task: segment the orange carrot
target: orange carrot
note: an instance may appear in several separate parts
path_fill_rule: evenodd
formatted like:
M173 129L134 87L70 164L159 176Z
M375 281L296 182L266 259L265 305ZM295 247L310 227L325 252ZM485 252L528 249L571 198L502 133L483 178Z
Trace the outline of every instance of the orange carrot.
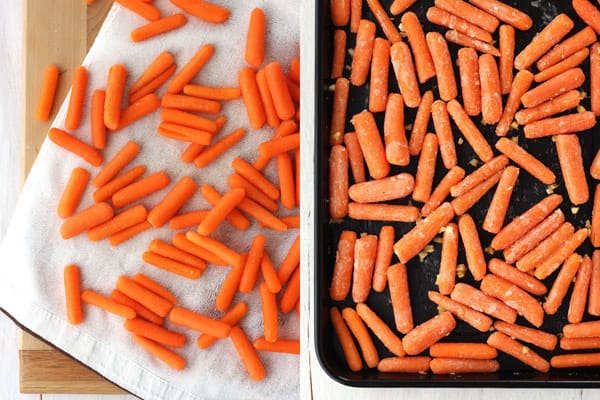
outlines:
M436 278L436 283L441 294L448 295L453 291L455 285L458 251L458 229L456 224L450 223L445 227L444 231L439 273Z
M539 330L501 321L496 321L494 324L494 328L499 331L515 339L518 339L535 345L546 350L551 351L555 349L557 343L557 339L556 335Z
M205 236L209 235L217 229L220 224L235 207L244 199L246 194L244 189L234 188L227 192L214 206L206 217L200 224L197 229L197 232Z
M279 62L272 62L265 67L265 75L267 79L268 86L271 94L277 115L282 120L287 120L293 118L295 109L286 82L286 78Z
M416 174L414 187L412 195L413 200L421 202L427 202L429 199L432 187L435 171L436 160L438 151L438 139L436 135L432 134L426 134L424 141L423 146L419 160Z
M537 327L541 327L544 316L544 311L538 301L526 292L510 282L493 274L488 274L483 279L481 285L481 291L490 296L497 298L517 311L518 314L522 316L533 325Z
M197 257L205 260L210 263L214 265L221 266L227 266L228 264L223 259L212 252L201 247L188 240L185 234L181 233L175 235L172 240L174 246L180 249Z
M242 211L255 219L264 225L265 227L279 231L287 231L287 225L282 221L276 217L263 207L257 203L248 198L246 198L239 204L238 208Z
M81 291L81 301L85 303L93 305L102 309L108 312L116 315L126 319L130 319L135 318L136 315L134 310L127 306L117 303L110 299L96 292L89 289Z
M219 320L220 321L233 326L239 322L248 312L248 306L243 302L238 302L225 313ZM203 333L198 337L197 342L198 348L205 349L211 346L219 338Z
M575 281L567 315L569 323L578 323L582 320L585 309L588 293L589 286L593 268L592 261L588 255L585 255L582 260Z
M295 121L291 120L286 120L288 121L282 121L278 126L273 136L273 139L278 139L299 132L299 128Z
M208 100L191 96L167 93L162 98L161 103L162 107L176 109L186 111L191 111L212 114L220 113L221 107L219 102L212 100Z
M219 320L215 320L201 314L179 307L174 307L169 314L169 319L172 324L185 327L197 331L219 338L225 338L229 336L230 332L232 332L232 327L228 324Z
M107 128L113 130L117 130L119 126L121 115L121 104L128 73L127 69L123 65L117 64L111 67L109 71L104 108L104 122Z
M107 221L88 230L87 234L89 239L92 241L98 241L106 238L133 226L141 223L146 220L148 213L146 209L143 205L137 205L123 211Z
M281 204L286 208L290 210L296 207L296 199L294 177L294 171L291 158L287 153L282 153L277 156L277 169L279 181L279 185L281 190ZM345 166L342 168L345 173L346 187L349 185L347 184L348 168L347 154L345 160Z
M549 24L545 26L543 30L537 34L534 38L515 58L515 68L520 70L527 69L558 42L573 28L574 24L572 20L565 14L560 14L552 20Z
M170 122L175 123L193 128L210 132L217 132L222 126L219 122L218 124L219 118L215 121L182 111L173 109L164 109L161 113L161 119L166 122ZM223 125L225 122L223 119L222 121Z
M367 298L371 290L373 273L376 258L378 237L374 235L366 235L356 240L354 251L354 265L352 287L352 300L357 303L366 301Z
M506 322L513 323L516 321L517 315L516 311L501 301L484 293L477 289L464 283L457 283L454 288L451 294L451 299L468 306L475 310L486 314Z
M344 26L348 24L350 17L350 4L349 0L331 0L330 3L331 21L334 26Z
M382 6L379 0L366 0L367 4L374 16L377 21L381 27L384 34L390 42L394 43L402 41L401 36L395 24L391 20Z
M581 68L572 68L546 81L523 94L521 101L524 106L528 108L537 106L557 96L569 91L569 90L576 89L582 85L585 80L585 76Z
M420 216L418 208L412 206L385 204L372 204L354 203L352 202L348 204L348 216L352 219L362 220L383 221L408 222L416 222Z
M498 183L501 178L503 171L499 171L467 192L452 200L452 206L456 215L463 215L481 199L486 193L490 191L492 187Z
M432 117L437 137L438 137L440 154L445 168L449 170L456 166L457 162L456 152L452 130L449 117L447 110L446 105L443 101L438 100L433 103L432 108Z
M556 355L551 358L550 363L553 368L570 368L587 367L596 366L600 365L600 353L587 353L585 354L568 354Z
M236 252L231 249L220 242L207 236L203 236L193 231L186 234L186 238L194 244L216 254L218 253L218 257L222 259L231 266L235 266L241 264L241 256Z
M477 52L472 48L468 47L464 47L458 50L458 55L457 62L459 69L460 82L461 86L464 108L467 114L471 116L475 116L481 114L481 86L479 72L479 64Z
M541 72L537 73L534 77L536 82L543 82L560 74L570 69L577 67L587 59L589 52L588 48L583 48L574 54L557 63Z
M68 218L74 214L78 206L88 183L90 175L88 171L78 167L73 169L68 182L65 188L58 205L57 213L62 218Z
M176 74L167 87L167 91L172 94L179 93L183 90L184 86L191 82L192 80L210 59L214 52L214 48L211 44L206 44L201 47L182 69ZM172 2L176 1L178 2L182 0L172 0Z
M359 345L365 362L369 368L373 368L379 363L379 356L365 325L362 320L353 308L347 307L342 310L342 316Z
M269 289L272 293L279 293L282 286L276 271L270 258L265 250L262 257L261 264L260 262L261 273L266 284Z
M80 325L83 321L83 311L81 303L81 293L80 274L79 267L74 264L64 267L64 284L66 308L68 321L73 325Z
M344 135L344 144L347 149L350 167L352 171L352 175L355 183L361 183L366 181L365 173L364 168L364 159L363 155L356 133L351 132Z
M455 320L450 312L446 311L437 315L421 324L404 336L403 341L404 350L410 355L415 355L420 353L432 345L451 332L455 328L456 324Z
M330 319L343 352L346 361L351 371L355 372L361 370L363 367L362 361L347 325L346 324L339 310L335 307L330 307Z
M555 138L558 156L564 181L571 203L577 205L587 202L589 198L589 191L583 165L582 152L577 135L569 134L571 135L560 135ZM591 115L595 122L595 118L594 114L590 112Z
M527 272L531 270L550 255L554 253L564 242L573 236L574 232L574 227L569 222L565 222L564 224L545 239L538 244L535 248L526 254L516 262L516 267L522 271Z
M79 127L87 88L88 73L86 68L83 66L78 66L73 73L73 80L69 102L65 122L65 128L71 130L75 130Z
M543 71L583 49L592 44L596 41L596 34L591 27L588 26L556 46L537 61L536 65L539 71Z
M454 212L450 203L444 203L407 233L398 241L394 244L394 250L401 263L405 263L416 255L436 236L440 229L448 224L454 216Z
M384 345L388 349L397 356L403 356L406 354L403 348L401 339L392 332L392 331L379 316L364 303L360 303L356 305L356 311L358 315L363 321L373 332Z
M414 357L389 357L380 360L377 367L378 371L386 373L390 372L394 373L424 373L428 372L431 358L426 356L418 356Z
M256 74L256 82L259 92L263 107L265 112L265 116L266 122L269 126L274 127L278 126L282 123L276 112L271 93L269 88L264 69L260 69Z
M300 226L300 218L299 214L295 214L297 215L292 215L280 218L288 227L289 228L299 228Z
M239 128L228 135L223 137L206 148L204 150L194 161L195 165L201 168L206 166L219 157L225 152L240 141L244 136L246 132L244 128Z
M564 337L560 339L560 348L564 350L574 350L595 349L600 348L600 337L590 338L568 338Z
M591 46L590 53L590 97L591 109L596 116L600 115L600 44L595 43Z
M479 40L486 42L492 42L492 37L490 33L483 29L467 21L466 20L437 7L429 7L426 14L428 20L434 24L446 27L447 28L456 30L461 33Z
M300 85L300 74L301 66L299 57L294 57L290 62L289 68L288 71L288 78L290 78L292 82L297 83L295 84Z
M586 112L569 114L558 117L539 120L525 125L524 130L525 137L528 139L534 139L546 136L555 135L562 135L570 133L574 133L591 129L596 123L595 114L590 111L584 111Z
M514 187L515 187L520 170L517 168L509 165L503 172L485 217L482 227L485 231L492 233L498 233L501 229L503 225Z
M392 93L388 97L384 120L384 138L386 158L389 163L395 165L405 166L409 164L410 158L405 131L404 120L404 105L402 96L396 93Z
M282 286L286 283L299 264L300 258L300 236L298 235L289 250L286 256L280 265L278 269L278 277Z
M167 300L173 304L177 304L178 302L177 298L167 289L158 283L142 273L137 273L133 278L134 281L163 298Z
M206 270L206 264L204 260L159 239L153 239L148 247L148 251L193 267L202 270ZM139 274L133 277L139 283L170 301L174 304L178 302L175 297L151 282L145 277Z
M333 37L333 51L330 78L335 79L342 77L343 72L344 68L345 56L346 50L347 36L345 31L340 29L335 29Z
M300 269L298 266L290 278L286 287L282 294L280 300L279 307L282 313L286 314L293 310L295 306L299 301L300 297Z
M397 42L392 45L390 56L397 82L404 101L407 106L411 108L418 107L421 102L421 97L417 80L416 72L411 53L407 44L403 42Z
M109 239L111 246L116 246L128 240L134 236L151 228L153 226L149 222L145 221L141 223L130 227L110 236Z
M471 343L459 342L455 343L448 342L444 343L434 343L429 349L429 353L431 357L465 359L477 359L484 360L495 359L497 356L497 352L495 348L483 343Z
M487 338L487 344L517 359L535 369L543 373L548 372L550 366L548 362L528 347L523 345L501 332L494 332Z
M413 125L413 129L410 136L409 145L409 151L410 155L414 156L420 153L425 135L427 133L433 102L433 93L429 90L423 94Z
M110 182L125 166L139 154L140 150L140 146L135 142L129 141L126 145L122 147L112 159L106 163L104 167L92 181L92 184L98 188L103 186Z
M393 15L397 15L400 14L410 7L410 6L416 2L416 0L394 0L390 7L390 11Z
M428 298L440 307L450 312L457 317L481 332L485 332L489 330L492 324L492 319L485 315L447 297L433 291L428 291Z
M393 253L393 248L395 233L393 226L383 226L380 231L378 239L375 263L373 272L372 289L378 292L383 292L387 284L387 270L390 265Z
M401 20L402 27L408 38L415 60L415 66L418 78L421 84L425 82L437 74L436 73L433 59L429 49L423 29L417 15L413 12L407 12L402 15Z
M275 294L271 293L265 283L262 283L259 287L259 291L261 300L264 331L264 337L267 342L274 343L278 338L278 315L276 298Z
M98 166L102 164L103 158L101 154L94 148L76 138L65 131L52 127L48 133L48 138L57 145L74 154L82 158L93 166Z
M122 188L128 185L134 181L139 177L145 172L145 166L137 166L114 178L105 184L100 187L95 191L93 195L94 201L99 202L104 201L108 199L115 193Z
M157 90L175 73L176 69L176 65L172 64L172 65L168 67L157 76L154 78L147 84L135 92L131 93L128 100L129 104L133 104L137 102L141 99L149 94L153 93Z
M387 279L389 283L390 296L396 328L400 332L405 334L411 331L414 327L412 313L408 288L408 284L406 268L404 264L399 263L390 266L387 271Z
M592 270L590 279L589 290L588 308L587 309L589 314L595 316L600 315L600 299L598 295L600 288L600 250L594 250L592 258Z
M252 344L244 332L239 326L236 326L231 329L231 335L230 337L249 374L252 379L258 381L264 379L266 372L264 367L257 353Z
M60 232L63 239L69 239L85 231L101 224L111 219L114 214L114 209L108 204L103 202L95 204L76 214L71 217L63 223L60 229Z
M279 207L277 203L261 191L255 184L251 183L251 181L246 179L239 174L235 173L228 177L227 182L232 188L241 188L245 190L247 198L252 200L256 202L265 208L272 212L276 212Z
M300 340L293 340L279 339L274 342L268 342L264 337L254 340L253 345L257 350L261 351L265 351L281 353L296 354L300 354Z
M450 30L445 33L444 37L447 41L463 47L469 47L474 49L480 52L488 54L496 57L500 57L500 52L497 48L490 44L470 37L459 32L455 30Z
M575 276L582 262L582 258L579 254L575 253L569 256L565 261L550 291L543 305L545 311L548 315L552 315L556 313L561 305L569 287Z
M170 181L167 175L164 171L160 171L122 188L112 195L112 202L116 208L121 208L129 204L147 196L157 191L162 189L168 185Z
M447 105L448 112L467 141L471 146L479 158L485 162L490 161L493 157L493 152L489 144L485 138L469 117L459 102L455 100L451 100Z
M501 21L506 23L520 30L528 30L533 25L532 19L525 13L498 0L472 0L471 3L477 7L496 17Z
M164 319L160 317L150 310L144 306L137 302L133 300L118 290L114 289L111 293L111 299L116 302L125 306L132 308L136 314L136 318L142 318L154 324L159 325L163 325Z
M232 162L232 167L241 175L249 181L255 182L257 187L273 200L279 199L280 195L279 191L276 186L272 183L259 171L246 161L239 157L236 157Z
M427 45L432 57L435 68L439 93L441 99L445 101L449 101L453 99L457 96L457 87L448 46L443 36L437 32L428 32L426 36Z
M151 353L159 359L168 365L172 368L177 370L181 370L185 368L186 364L186 360L184 358L162 346L153 341L141 336L134 334L133 336L135 341L143 348Z
M375 179L383 178L389 174L390 166L385 156L385 150L376 124L373 115L367 110L353 116L351 121L355 128L356 132L370 175Z
M121 130L133 123L157 110L161 106L161 101L154 93L150 93L138 99L121 112L119 124L113 131L117 130Z
M266 26L266 18L264 12L259 8L254 8L251 13L246 42L245 59L247 63L258 68L263 63L264 57L265 38Z
M362 14L362 6L363 0L350 0L350 32L355 33L357 32L359 24Z
M194 16L205 21L213 23L223 23L229 18L230 12L227 8L202 0L170 0L174 5Z
M338 241L336 256L329 294L331 299L337 301L341 301L345 299L350 290L351 284L354 261L354 252L357 236L355 232L347 230L343 230Z
M452 14L459 16L491 33L497 29L499 22L496 17L480 9L460 0L435 0L435 6L445 10Z
M409 173L401 173L390 177L354 184L349 188L348 195L354 201L361 203L367 203L387 201L406 197L412 192L414 185L414 178Z
M375 38L371 63L368 109L372 112L378 112L385 111L388 97L388 82L390 58L390 42L381 38ZM369 0L373 2L378 0Z
M217 87L212 87L190 84L184 86L183 91L185 95L197 97L206 99L222 101L227 100L233 100L237 99L241 97L241 92L239 88Z
M501 82L502 94L509 94L511 91L511 87L513 83L513 68L515 52L515 31L513 27L509 25L501 25L499 31L499 49L500 53L499 64L500 80Z
M134 334L148 339L166 346L175 347L179 348L184 346L186 341L186 337L179 333L169 330L140 318L133 318L125 321L124 325L125 329Z
M179 13L166 17L162 18L140 27L132 31L130 35L133 42L140 42L161 34L174 30L186 24L187 23L187 19L184 14Z
M95 90L92 96L91 105L91 134L92 142L95 148L100 150L105 148L106 144L106 127L104 124L104 115L105 91L101 90Z
M359 24L356 36L356 44L351 66L350 82L356 86L363 86L366 82L369 71L375 38L376 27L374 23L366 19L362 19Z
M525 212L506 225L493 239L491 243L492 247L497 250L503 250L524 235L550 214L562 201L562 196L555 194L548 196L530 208Z
M591 321L573 324L568 324L563 326L563 331L564 337L569 338L600 337L600 321L594 320L596 321Z
M169 52L165 51L159 54L146 69L134 84L130 87L128 92L130 96L137 92L145 86L154 80L174 64L174 58Z
M524 290L534 295L539 296L546 294L547 290L545 285L534 277L526 273L519 270L497 258L494 258L489 261L488 267L490 272L514 284Z
M333 97L333 103L331 124L330 133L330 145L342 144L345 130L350 84L348 80L344 77L340 77L336 80Z
M581 95L577 90L571 90L535 107L524 109L519 111L515 114L515 118L518 124L525 125L535 121L549 117L556 114L576 107L580 103Z
M243 253L242 256L242 262L237 266L232 267L221 286L215 300L215 305L218 310L223 311L227 310L231 304L238 290L241 278L247 262L247 254Z
M35 118L40 121L46 121L48 120L53 107L60 72L57 66L49 63L44 70L44 76L35 112Z
M440 182L431 195L428 201L423 206L420 213L425 217L429 216L447 197L450 193L452 187L459 183L464 178L465 172L461 167L456 166L451 169L448 172Z
M526 171L543 183L547 184L551 184L556 181L556 177L554 173L540 161L512 140L505 138L501 138L496 143L495 147Z
M486 265L481 244L475 223L472 217L467 214L462 214L458 221L458 226L465 250L467 261L467 265L473 277L476 281L480 281L486 275Z
M121 6L125 7L144 18L151 21L157 21L160 17L160 12L154 5L146 3L142 1L136 0L116 0Z
M211 142L213 135L212 133L192 128L182 125L166 122L159 123L158 130L159 134L164 136L173 138L177 140L188 141L199 145L206 146Z
M205 265L201 265L205 268L198 268L158 254L150 251L147 251L142 254L143 261L158 268L184 277L190 279L198 279L202 274L206 267Z
M482 108L482 124L494 124L498 122L502 115L502 90L498 68L493 56L489 54L484 54L479 57L479 72L481 84Z
M500 155L487 162L477 169L451 188L450 192L453 197L457 197L469 191L482 182L503 169L508 164L508 159L506 156Z
M491 373L496 372L500 369L500 365L498 361L494 360L465 359L449 358L433 358L430 363L430 368L433 374L456 374L479 373Z

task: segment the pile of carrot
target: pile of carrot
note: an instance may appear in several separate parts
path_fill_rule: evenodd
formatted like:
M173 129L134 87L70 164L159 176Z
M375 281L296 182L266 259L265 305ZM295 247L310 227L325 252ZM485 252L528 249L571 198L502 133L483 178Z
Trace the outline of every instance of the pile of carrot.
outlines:
M299 215L278 216L280 205L291 211L299 208L299 103L300 66L298 58L292 60L286 73L279 61L265 62L267 15L258 7L250 13L245 58L248 66L239 72L239 86L225 87L200 86L193 82L216 51L210 43L201 45L193 57L179 68L173 55L167 51L160 53L133 83L125 65L116 64L109 69L105 88L88 88L88 69L82 66L75 71L64 129L52 128L48 135L53 142L100 169L74 168L57 208L59 217L65 219L60 230L64 240L85 233L90 241L108 240L114 247L150 229L168 226L174 232L171 241L154 239L141 252L144 263L173 274L173 279L199 279L209 266L230 267L216 297L215 308L223 314L220 320L214 320L185 308L165 286L176 286L172 281L161 284L140 273L132 277L120 276L110 297L82 287L83 278L77 265L66 266L64 273L67 313L70 323L79 324L85 321L82 303L88 303L125 319L124 328L131 332L136 343L174 369L184 369L187 361L171 349L183 347L187 337L162 326L166 320L199 333L197 344L200 349L206 349L218 339L230 338L251 378L259 381L268 374L259 356L262 351L299 354L299 340L281 337L278 332L279 316L300 309L300 239L298 234L281 264L275 266L265 248L265 235L255 235L249 248L232 248L215 237L222 224L229 224L241 231L247 230L255 220L263 228L282 232L299 228ZM156 129L159 135L189 144L180 160L196 165L190 167L190 176L174 177L134 162L145 145L130 140L108 161L102 155L111 146L109 132L116 132L155 112L160 112L162 121ZM266 124L273 129L273 138L256 146L253 161L238 156L232 161L229 189L221 193L208 184L200 184L197 172L228 151L245 137L247 130L263 128ZM159 9L151 3L134 0L117 0L119 4L147 19L151 22L133 31L132 40L138 42L184 25L188 19L183 13L161 18ZM186 13L211 23L222 23L229 18L229 10L205 1L195 0L171 0ZM35 117L44 120L50 117L59 70L51 65L45 72L45 82ZM248 126L221 133L228 117L221 113L222 102L244 101L248 116ZM262 316L264 335L252 342L238 325L250 311ZM184 212L180 211L197 192L212 206L206 209ZM86 140L81 119L87 92L91 95L90 135ZM254 294L261 299L262 310L249 310L245 302L237 299L238 293ZM277 181L273 181L262 172L270 162L276 165ZM148 195L163 191L162 200L151 206L146 203ZM90 183L94 189L92 205L83 208Z
M600 247L600 183L591 194L589 184L600 178L600 150L588 166L581 140L595 127L600 111L600 46L597 41L599 9L587 0L572 0L572 8L584 27L574 32L575 21L567 14L558 14L517 53L516 43L521 32L532 29L532 17L498 0L436 0L423 17L410 10L415 1L394 1L387 10L378 0L362 2L331 1L331 23L334 29L331 71L333 98L329 135L328 209L338 238L331 274L329 317L350 371L376 368L379 372L451 374L488 373L499 371L498 351L544 373L553 368L600 367L600 353L589 353L600 346L600 248L587 255L588 238L593 248ZM411 298L410 269L441 247L439 271L428 299L438 306L439 313L426 320L414 320L412 306L424 300ZM444 340L463 322L482 333L484 343L460 342L460 334ZM556 150L558 170L549 169L548 151L537 155L529 150L534 140ZM579 226L568 217L590 202L592 213L585 226ZM371 297L391 306L393 318L386 320L369 307ZM563 331L548 332L553 316L568 303ZM351 116L349 102L363 96L365 86L369 93L363 110ZM349 230L345 224L352 220L380 222L380 231L372 232L374 224L364 224L362 230ZM526 173L541 183L543 190L535 190L520 183ZM532 202L524 209L511 200L519 193L527 193ZM444 33L423 31L423 19L449 30ZM476 158L460 159L459 145L469 146ZM401 35L397 35L390 15L399 15ZM417 109L414 121L406 120L405 108ZM492 126L495 135L486 134L479 123ZM554 352L548 361L535 348ZM475 217L474 206L485 211L483 218ZM579 92L589 78L589 95ZM377 341L388 350L377 352ZM367 6L374 20L364 17ZM573 350L589 350L584 353L564 353ZM346 48L351 39L355 48Z

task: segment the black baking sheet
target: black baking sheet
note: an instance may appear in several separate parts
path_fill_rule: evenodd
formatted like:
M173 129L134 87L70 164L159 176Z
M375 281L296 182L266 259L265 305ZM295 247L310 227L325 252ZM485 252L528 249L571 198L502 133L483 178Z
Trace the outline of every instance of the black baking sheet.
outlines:
M329 1L317 1L315 113L316 139L316 182L314 222L316 251L314 315L316 352L323 369L334 379L346 385L370 387L450 386L461 387L598 387L600 383L600 368L553 370L546 374L539 373L511 357L499 352L500 372L493 374L481 374L449 375L380 373L374 368L354 373L349 370L329 319L329 307L355 307L350 295L343 302L332 302L328 293L334 264L338 238L342 230L347 229L360 233L378 234L381 226L392 224L396 231L396 241L415 224L359 221L346 218L341 222L331 222L328 211L328 177L329 131L334 80L329 78L332 52L333 27L330 22ZM407 264L411 303L415 326L437 314L437 306L427 299L427 290L437 290L435 279L438 272L441 244L432 242L436 250L421 261L416 257ZM591 218L591 201L579 207L575 214L569 201L560 172L555 146L550 137L526 141L521 129L509 132L508 137L518 136L518 143L541 160L556 173L558 187L553 191L563 196L561 207L566 217L577 228L584 227ZM527 2L508 0L505 2L528 13L534 21L533 27L525 32L516 30L516 55L550 21L563 11L575 21L575 27L567 37L580 30L584 25L571 8L571 1L542 1ZM507 216L507 222L547 196L548 187L521 169L517 185L513 193ZM369 81L362 87L351 86L346 132L354 131L350 121L351 116L367 108ZM382 293L371 293L366 303L390 326L394 327L388 288ZM442 341L462 341L485 342L490 333L481 333L457 319L457 328ZM571 288L558 312L552 316L546 316L541 330L558 334L567 322L566 318ZM599 145L596 129L578 134L582 146L584 163L587 170ZM467 143L457 144L461 134L453 123L453 128L459 164L469 173L477 168L468 162L476 158L481 163ZM418 15L425 32L436 31L444 33L446 29L429 23L425 17L426 9L433 5L433 0L419 1L408 9ZM468 212L480 228L495 187ZM496 142L495 125L483 126L478 115L473 119L492 146ZM412 157L409 167L392 166L390 175L405 171L415 174L418 157ZM439 99L435 77L421 86L421 93L433 89L435 99ZM438 155L434 188L446 172ZM400 91L390 65L389 93ZM414 120L416 109L405 108L405 124L410 125ZM581 66L586 74L586 84L580 89L589 93L589 60ZM381 358L393 355L373 336ZM488 247L493 236L479 229L483 247ZM577 252L591 255L592 249L587 239ZM363 18L376 21L365 2L363 2ZM345 26L348 38L347 48L353 48L355 35ZM465 277L456 281L478 285L467 270ZM535 351L548 360L552 357L550 352L531 346ZM375 117L382 132L384 113L376 113ZM456 61L458 46L449 43L452 57ZM467 265L461 243L458 262ZM593 199L595 183L589 178L590 199ZM544 281L549 290L557 272ZM523 318L519 317L516 324L530 326ZM387 11L392 0L383 0L382 4ZM347 51L345 64L350 66L352 58ZM499 251L494 255L485 254L488 260L494 256L503 259ZM589 110L589 98L585 98L581 104ZM377 24L377 37L385 37L381 29ZM410 198L394 202L398 204L409 204ZM399 26L401 14L391 18ZM349 78L349 69L344 69L344 76ZM565 353L558 348L552 354ZM430 121L429 132L435 132ZM584 322L591 319L586 312ZM458 72L455 64L455 72L459 83ZM493 39L499 39L497 30ZM394 255L392 263L399 262ZM459 89L458 100L462 103Z

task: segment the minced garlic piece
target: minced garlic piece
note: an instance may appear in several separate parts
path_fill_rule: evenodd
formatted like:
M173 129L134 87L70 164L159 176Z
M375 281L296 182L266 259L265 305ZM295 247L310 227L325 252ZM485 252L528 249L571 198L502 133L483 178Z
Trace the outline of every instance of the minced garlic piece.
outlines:
M585 107L581 105L578 105L577 107L577 111L578 113L582 113L587 111Z
M518 144L519 140L518 136L513 136L515 137L511 137L510 139L517 144Z
M486 247L485 252L490 255L494 254L495 253L495 249L491 246L487 246L489 247Z
M354 48L348 48L347 51L350 56L354 56L354 52L355 52Z
M574 215L576 215L578 212L580 208L578 207L571 207L571 213Z
M477 167L479 165L479 161L476 159L471 159L469 162L470 165L474 167Z
M519 124L515 121L513 121L510 126L510 129L515 130L519 128ZM514 138L513 139L514 141Z
M437 308L438 313L440 314L446 311L443 307L438 305Z
M525 354L529 353L530 349L526 346L523 346L522 349L522 353Z
M456 273L458 278L464 278L467 269L465 265L464 264L461 264L457 265Z
M459 137L457 141L459 145L461 145L465 142L464 141L462 137Z

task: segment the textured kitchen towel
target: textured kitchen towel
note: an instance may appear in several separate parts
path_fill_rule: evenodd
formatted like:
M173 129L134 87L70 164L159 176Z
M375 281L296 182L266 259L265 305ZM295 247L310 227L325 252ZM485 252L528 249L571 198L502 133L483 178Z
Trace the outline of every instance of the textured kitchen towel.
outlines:
M63 266L72 263L79 264L82 275L82 286L109 295L120 275L142 272L161 282L177 295L182 306L217 318L221 315L214 307L215 295L230 268L210 266L199 280L190 280L164 272L143 262L140 256L154 237L169 241L173 234L168 227L149 230L116 248L105 241L91 243L84 234L67 241L60 239L59 229L62 222L55 214L58 200L73 168L79 166L90 170L93 178L99 171L72 154L46 140L24 186L14 217L0 249L0 307L25 326L127 390L145 399L289 399L299 397L299 361L298 356L261 352L260 356L268 372L264 381L255 382L250 379L230 340L220 340L207 350L201 350L195 345L198 333L166 323L168 327L185 334L188 339L186 346L177 351L187 359L188 365L184 371L175 372L138 347L124 328L122 319L92 306L84 306L85 322L73 327L66 320L63 286ZM286 70L291 59L299 54L299 1L259 0L234 1L214 0L232 10L227 23L215 25L188 16L188 24L176 31L136 44L129 39L130 31L148 22L119 5L114 6L84 63L89 71L88 94L81 127L73 134L90 143L89 122L89 97L94 89L104 88L109 67L119 62L129 69L129 86L161 51L171 51L180 69L203 44L212 43L216 53L195 79L195 83L213 86L237 86L237 72L245 66L244 53L249 16L254 7L261 7L268 17L265 63L279 59ZM186 144L158 136L156 130L159 120L159 111L108 137L108 148L102 153L107 161L130 139L139 143L142 150L130 166L142 164L148 167L146 174L165 169L171 179L171 186L141 201L150 210L182 176L189 175L199 184L212 183L221 193L227 189L226 178L232 173L231 160L238 155L252 162L257 156L257 144L271 137L273 129L252 130L249 125L242 100L224 102L222 114L229 118L220 135L225 135L240 127L249 129L243 141L205 169L178 160ZM238 251L247 251L253 236L260 231L266 235L266 248L276 266L282 261L298 233L297 228L281 233L259 228L255 221L249 231L241 232L224 223L213 235ZM256 292L248 295L237 294L235 301L245 301L251 310L241 324L252 341L263 333L260 298ZM280 317L280 337L299 338L298 315L293 312ZM209 207L198 192L187 204L183 211ZM165 0L154 2L165 16L181 11ZM61 107L53 126L63 129L67 103ZM92 185L86 189L80 210L92 204ZM265 172L276 183L276 172L272 162ZM278 214L285 215L283 207Z

